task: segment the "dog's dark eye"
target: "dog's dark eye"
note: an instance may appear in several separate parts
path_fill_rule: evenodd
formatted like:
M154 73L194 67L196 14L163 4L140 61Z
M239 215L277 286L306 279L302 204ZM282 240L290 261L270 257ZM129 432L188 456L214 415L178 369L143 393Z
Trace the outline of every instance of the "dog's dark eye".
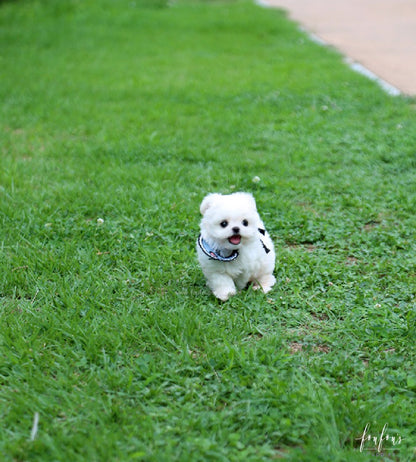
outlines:
M221 227L226 228L228 226L228 222L225 220L221 222L220 225Z
M247 227L248 225L248 220L244 219L242 222L243 226Z

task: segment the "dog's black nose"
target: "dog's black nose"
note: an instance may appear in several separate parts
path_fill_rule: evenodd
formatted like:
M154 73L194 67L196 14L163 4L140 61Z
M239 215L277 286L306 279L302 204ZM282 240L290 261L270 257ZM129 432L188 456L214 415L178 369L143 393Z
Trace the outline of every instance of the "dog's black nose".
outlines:
M234 233L234 234L238 234L240 230L240 228L238 227L233 227L232 230Z

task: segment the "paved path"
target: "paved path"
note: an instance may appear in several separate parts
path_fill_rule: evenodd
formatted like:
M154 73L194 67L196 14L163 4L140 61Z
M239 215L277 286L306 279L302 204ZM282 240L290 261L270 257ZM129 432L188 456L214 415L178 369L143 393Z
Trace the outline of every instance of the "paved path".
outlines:
M399 89L403 94L416 95L416 0L260 0L259 3L288 10L290 17L303 25L305 29L339 50L348 57L364 66L390 85Z

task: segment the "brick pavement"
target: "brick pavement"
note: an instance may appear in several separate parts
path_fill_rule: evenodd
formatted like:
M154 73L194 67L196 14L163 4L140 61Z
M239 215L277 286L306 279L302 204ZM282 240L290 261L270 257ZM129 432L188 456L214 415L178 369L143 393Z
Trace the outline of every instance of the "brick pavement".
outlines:
M281 8L287 10L291 18L298 22L308 31L339 50L347 57L360 64L380 78L403 93L409 95L416 95L416 0L259 0L260 4Z

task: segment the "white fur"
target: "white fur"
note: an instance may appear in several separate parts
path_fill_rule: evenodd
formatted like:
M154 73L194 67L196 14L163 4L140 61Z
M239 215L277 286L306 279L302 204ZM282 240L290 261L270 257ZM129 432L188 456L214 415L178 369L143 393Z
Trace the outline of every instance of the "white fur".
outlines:
M264 225L257 211L255 201L252 195L248 193L238 192L229 195L213 194L206 195L201 204L200 211L203 216L200 225L202 238L213 248L224 256L231 254L234 250L238 250L239 254L235 260L224 262L211 259L197 246L198 259L209 286L215 296L224 302L238 291L246 287L248 283L253 283L253 289L262 289L264 293L269 292L276 281L273 272L275 264L275 253L272 241L268 233L261 234L259 229L265 230ZM238 244L229 242L229 238L236 234L240 236L241 240ZM266 254L264 246L271 250ZM237 234L235 228L240 228Z

